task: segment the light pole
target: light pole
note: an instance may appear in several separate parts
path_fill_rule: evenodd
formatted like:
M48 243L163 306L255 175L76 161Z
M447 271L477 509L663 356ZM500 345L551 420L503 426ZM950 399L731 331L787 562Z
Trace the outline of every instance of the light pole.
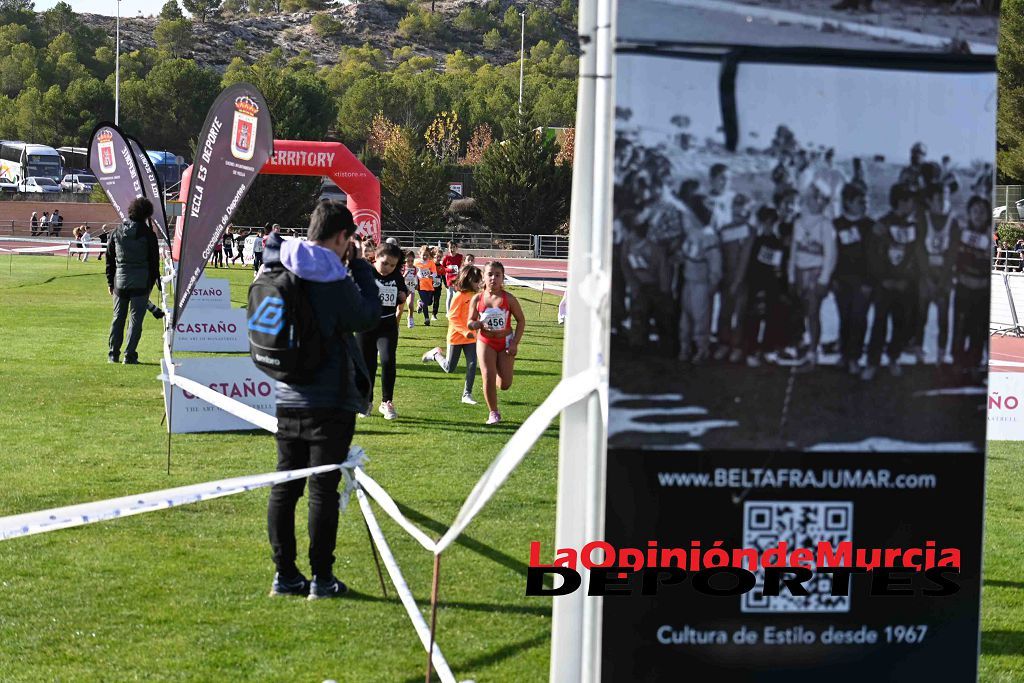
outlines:
M525 9L520 13L521 17L521 50L520 71L519 94L519 114L522 114L523 93L524 73L525 47L525 19L526 11Z
M120 43L119 36L120 10L120 0L116 0L117 11L116 26L115 55L115 110L114 121L115 125L119 125L119 47Z

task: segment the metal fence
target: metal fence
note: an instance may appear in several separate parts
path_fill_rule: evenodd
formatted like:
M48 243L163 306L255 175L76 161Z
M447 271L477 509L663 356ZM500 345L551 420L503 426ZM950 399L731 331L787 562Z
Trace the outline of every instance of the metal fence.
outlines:
M423 244L444 246L449 240L457 242L463 251L483 250L494 251L512 251L527 252L531 257L551 259L567 259L569 255L568 237L561 235L529 235L505 233L468 233L444 231L386 231L381 238L395 237L401 247L407 249L418 247ZM19 237L52 237L71 238L73 228L80 226L86 226L93 237L117 227L118 221L66 221L58 233L50 226L44 230L40 227L32 228L30 221L20 220L0 221L0 235ZM231 227L235 235L263 229L263 226L247 226L235 225ZM304 237L305 230L283 228L281 232L287 236ZM174 223L171 219L169 227L173 230Z
M1024 253L1008 249L998 248L993 256L992 265L993 272L1024 272Z
M1000 208L1005 208L1004 212L994 214L994 218L998 221L1017 221L1024 220L1022 215L1023 203L1019 209L1016 203L1024 199L1024 186L1016 185L998 185L994 187L993 196L993 208L998 212Z
M386 230L382 238L396 238L402 248L414 248L424 244L435 246L439 244L443 246L449 241L457 242L463 251L482 250L500 250L528 252L535 257L544 258L568 258L568 237L553 235L537 235L487 232L475 233L444 231L402 231Z
M569 255L569 245L567 236L559 235L534 235L535 248L534 250L536 258L568 259Z

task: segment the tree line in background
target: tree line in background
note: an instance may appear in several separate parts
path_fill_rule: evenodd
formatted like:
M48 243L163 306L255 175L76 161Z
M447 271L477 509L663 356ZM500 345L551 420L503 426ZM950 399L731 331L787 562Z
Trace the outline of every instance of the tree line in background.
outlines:
M1000 21L999 47L997 60L998 70L997 153L998 184L1024 184L1024 0L1003 0Z
M574 124L578 59L564 41L536 40L527 53L523 114L518 114L519 64L494 65L456 49L440 63L405 46L389 54L369 46L343 48L335 64L320 69L306 52L287 59L279 48L250 61L243 42L236 43L233 59L223 75L188 58L193 25L174 0L164 4L154 35L157 46L121 54L120 118L122 126L151 149L171 151L191 160L196 136L211 103L222 88L241 79L254 83L267 97L278 138L342 141L376 171L383 167L386 215L399 224L445 228L448 174L456 165L477 166L477 186L489 191L468 214L495 231L547 232L567 221L571 151L568 165L556 141L532 132L537 127L570 127ZM85 146L95 124L114 117L114 45L111 37L84 24L65 1L38 15L27 0L0 0L0 137L56 146ZM261 176L236 215L239 224L301 223L320 189L317 179ZM375 116L394 125L403 143L388 153L397 143L369 145ZM199 20L218 6L199 7L196 0L185 0L185 7ZM442 190L427 201L416 198L426 188ZM544 190L529 189L523 181L544 183ZM505 21L489 30L508 31ZM486 17L474 15L475 20L488 26Z

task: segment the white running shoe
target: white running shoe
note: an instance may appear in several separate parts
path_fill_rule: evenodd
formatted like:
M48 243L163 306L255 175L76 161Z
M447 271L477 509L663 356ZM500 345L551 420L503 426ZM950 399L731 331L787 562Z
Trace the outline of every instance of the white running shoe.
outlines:
M378 408L379 412L381 412L386 420L392 420L397 417L397 413L391 401L381 402Z
M496 411L490 411L489 416L486 422L487 425L496 424L501 421L501 416L500 412Z
M432 320L436 322L438 319L436 315L432 315Z
M408 328L410 329L414 328L414 320L411 316L408 320Z
M473 399L471 395L467 393L464 393L461 400L465 404L472 405L476 405L479 403Z
M436 360L437 355L441 353L440 347L435 347L421 356L421 361L424 363L428 363Z

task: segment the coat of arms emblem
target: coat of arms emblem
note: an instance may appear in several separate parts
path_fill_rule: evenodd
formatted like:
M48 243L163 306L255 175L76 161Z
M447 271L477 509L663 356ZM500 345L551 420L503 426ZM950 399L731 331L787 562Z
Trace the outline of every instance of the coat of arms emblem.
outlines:
M116 170L116 159L113 142L113 134L109 129L105 129L98 134L98 147L99 163L101 172L106 175L113 174Z
M239 160L248 161L253 158L255 149L254 147L258 121L257 117L260 107L253 99L247 96L241 96L235 99L235 109L232 132L231 154Z

